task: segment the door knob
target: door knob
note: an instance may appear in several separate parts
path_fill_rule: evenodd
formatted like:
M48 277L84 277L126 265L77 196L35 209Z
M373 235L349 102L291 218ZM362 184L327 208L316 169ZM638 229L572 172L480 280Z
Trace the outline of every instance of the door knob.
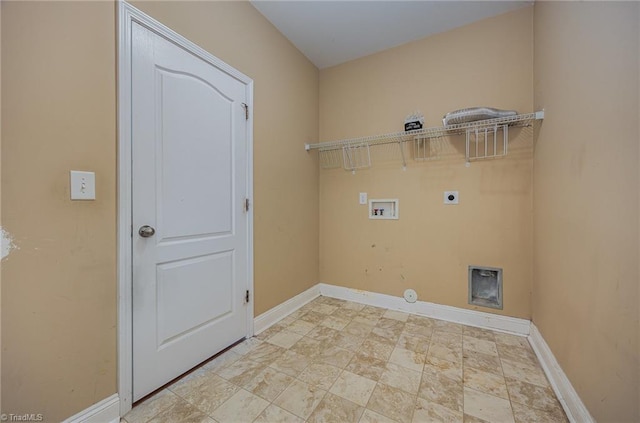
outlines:
M145 225L140 227L138 232L141 237L150 237L154 235L155 233L155 229L152 227L148 225Z

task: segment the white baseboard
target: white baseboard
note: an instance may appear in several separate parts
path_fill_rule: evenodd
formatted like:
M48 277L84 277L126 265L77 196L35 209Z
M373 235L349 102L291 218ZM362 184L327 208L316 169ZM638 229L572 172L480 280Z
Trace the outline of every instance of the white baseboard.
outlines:
M529 335L530 320L523 319L470 310L421 301L409 303L402 298L383 294L320 283L319 286L320 294L326 296L389 309L397 310L462 324L525 336Z
M62 423L119 423L120 419L120 409L119 398L117 394L113 394L113 395L97 403L69 418Z
M254 318L254 334L258 334L285 317L311 301L320 295L319 284L317 284L312 287L290 299L269 310Z
M531 330L528 339L555 393L571 423L595 423L595 421L573 387L571 383L557 361L553 353L537 328L535 324L531 323Z

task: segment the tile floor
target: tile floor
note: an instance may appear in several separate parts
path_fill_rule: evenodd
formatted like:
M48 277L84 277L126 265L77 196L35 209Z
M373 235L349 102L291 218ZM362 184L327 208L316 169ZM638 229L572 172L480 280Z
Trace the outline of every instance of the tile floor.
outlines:
M217 422L221 423L332 422L342 423L476 422L564 422L568 421L528 343L525 338L325 297L319 297L255 337L244 341L144 401L124 417L123 422Z

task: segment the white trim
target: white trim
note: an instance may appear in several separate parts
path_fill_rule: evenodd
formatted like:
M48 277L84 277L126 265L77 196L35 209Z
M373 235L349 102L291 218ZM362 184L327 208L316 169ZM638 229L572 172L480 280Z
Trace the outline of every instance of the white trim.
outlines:
M247 185L246 190L249 201L249 208L247 212L248 223L247 232L247 248L248 254L247 267L247 288L250 292L250 301L247 307L246 320L247 318L247 337L254 336L254 300L255 296L254 283L254 235L253 231L254 215L253 211L254 207L253 200L253 113L253 95L254 81L245 76L249 81L246 86L246 98L249 116L247 123L247 150L248 154L247 161Z
M317 284L312 287L290 299L267 311L258 316L254 320L254 325L255 333L258 334L271 326L319 296L320 296L320 284Z
M119 398L117 394L113 394L113 395L95 404L67 419L62 422L65 423L118 423L120 419L119 409L120 410Z
M252 203L253 197L253 80L203 49L132 6L125 1L119 0L118 9L118 148L118 249L117 253L118 263L118 386L120 414L124 416L132 407L132 295L131 232L132 228L131 175L131 36L131 24L135 22L182 47L246 85L249 116L247 127L247 163L248 169L247 196ZM248 276L247 287L253 295L254 290L253 253L253 213L251 207L248 216ZM247 308L247 337L253 336L253 298Z
M560 366L551 350L534 323L531 323L531 331L528 339L555 393L571 423L595 423L595 421L573 387L570 381Z
M131 24L134 12L130 6L124 2L118 2L118 76L117 80L118 90L118 217L117 225L118 241L118 391L120 398L120 414L125 415L132 407L132 361L132 263L131 232L132 228L131 209L131 109Z
M384 308L392 309L472 326L511 333L518 335L525 336L529 334L530 321L528 320L454 307L421 301L409 303L400 297L320 283L320 294L326 296Z

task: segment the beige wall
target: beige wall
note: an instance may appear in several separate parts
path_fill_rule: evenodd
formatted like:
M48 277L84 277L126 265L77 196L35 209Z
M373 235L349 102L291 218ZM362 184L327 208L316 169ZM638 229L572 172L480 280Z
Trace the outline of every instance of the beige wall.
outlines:
M373 166L354 175L341 169L322 170L320 178L320 280L326 283L400 296L406 288L416 289L420 300L526 318L530 318L530 297L532 274L532 130L514 130L510 142L511 155L504 159L472 163L468 169L464 165L464 136L443 140L444 153L441 160L429 162L409 161L407 171L402 171L398 152L380 146L372 148ZM425 113L427 126L439 126L445 112L465 107L484 105L527 112L532 112L532 7L522 9L320 71L320 139L326 141L402 130L405 116L418 109ZM504 268L504 311L467 305L468 265L485 265ZM376 221L367 219L367 206L358 204L358 192L367 192L370 198L399 198L401 218L397 221ZM444 190L459 190L460 205L443 206Z
M546 110L546 114L537 139L534 162L534 258L533 319L589 411L600 422L640 422L638 387L639 379L638 272L639 116L639 20L638 3L574 2L535 2L535 106Z
M2 226L14 236L18 249L2 262L2 411L8 413L44 413L47 421L60 421L116 392L116 44L115 4L106 2L38 3L2 1ZM139 5L147 12L255 80L254 126L255 308L256 316L318 282L318 171L315 157L304 152L303 143L316 141L318 130L318 72L307 60L248 3L190 2ZM69 202L68 173L72 169L96 171L98 200L91 202Z
M114 6L109 3L74 3L56 4L3 2L2 9L2 226L12 234L18 247L2 262L2 404L4 413L43 413L49 421L60 420L114 393L116 385L115 151L115 81ZM68 183L70 169L96 171L96 200L92 202L70 202Z

